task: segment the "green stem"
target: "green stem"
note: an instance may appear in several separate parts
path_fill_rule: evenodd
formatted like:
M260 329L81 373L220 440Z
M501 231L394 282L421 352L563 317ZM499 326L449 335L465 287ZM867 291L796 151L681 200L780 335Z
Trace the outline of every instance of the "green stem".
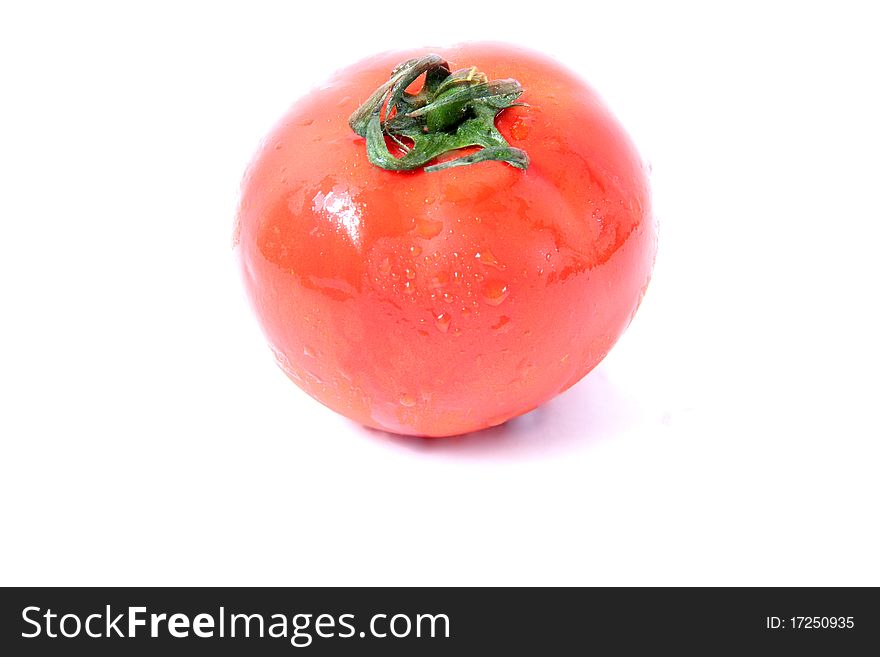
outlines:
M522 170L528 167L529 159L525 151L510 146L494 125L497 114L509 107L522 104L515 102L524 91L518 81L511 79L490 81L474 67L450 72L448 65L439 55L430 54L403 62L394 69L390 79L377 89L365 103L350 116L349 124L358 135L366 138L368 159L375 165L388 170L415 170L447 152L471 146L482 146L481 151L424 168L428 172L490 160L502 161ZM424 73L425 84L418 94L407 93L405 89ZM396 158L386 145L386 135L399 145L404 154ZM413 145L407 148L403 138L411 140Z

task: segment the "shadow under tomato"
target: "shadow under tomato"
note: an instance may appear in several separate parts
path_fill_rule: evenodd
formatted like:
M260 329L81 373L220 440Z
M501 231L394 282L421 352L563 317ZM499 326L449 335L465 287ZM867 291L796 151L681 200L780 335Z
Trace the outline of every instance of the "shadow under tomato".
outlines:
M624 433L638 421L641 411L635 401L622 393L609 379L600 366L572 388L531 412L513 419L502 425L468 434L442 438L423 438L399 435L366 428L365 432L373 438L419 452L469 458L531 458L579 450Z

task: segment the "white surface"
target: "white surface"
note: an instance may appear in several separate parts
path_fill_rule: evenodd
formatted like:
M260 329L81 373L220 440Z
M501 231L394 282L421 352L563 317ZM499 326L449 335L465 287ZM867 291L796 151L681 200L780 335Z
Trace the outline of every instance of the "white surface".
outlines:
M25 4L0 10L2 282L0 516L0 584L767 584L880 584L878 521L877 253L880 234L876 23L859 3L824 10L780 3L739 4L724 11L700 5L586 5L576 17L569 2L443 3L450 19L424 27L362 2L347 20L340 2L263 4L149 3L136 10L123 4ZM293 100L336 68L377 50L480 38L508 39L555 54L600 90L651 163L661 238L655 278L635 323L602 365L569 393L510 425L466 438L434 442L397 438L360 429L308 399L278 371L241 293L229 245L239 179L260 138Z

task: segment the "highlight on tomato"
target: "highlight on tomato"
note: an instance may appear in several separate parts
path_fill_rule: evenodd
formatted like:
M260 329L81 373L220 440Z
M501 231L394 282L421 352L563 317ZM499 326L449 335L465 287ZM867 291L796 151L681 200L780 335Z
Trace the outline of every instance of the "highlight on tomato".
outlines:
M503 43L468 43L448 48L378 54L339 71L327 82L296 102L265 139L244 177L233 239L247 294L280 367L292 381L324 405L364 425L399 434L448 437L494 426L531 410L575 384L602 360L632 319L647 287L656 251L656 231L645 167L627 134L594 91L579 76L544 55Z

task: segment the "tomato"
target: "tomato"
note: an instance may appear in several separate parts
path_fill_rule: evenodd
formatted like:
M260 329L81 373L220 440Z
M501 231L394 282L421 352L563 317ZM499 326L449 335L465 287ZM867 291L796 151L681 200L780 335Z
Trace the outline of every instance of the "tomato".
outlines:
M601 361L632 319L648 284L656 251L656 235L645 168L630 139L594 91L575 74L541 54L504 44L471 42L446 49L383 53L351 65L295 103L264 141L244 177L234 239L246 291L280 367L298 386L327 406L364 425L391 432L427 436L457 435L493 426L531 410L576 383ZM388 170L371 162L365 139L353 131L348 119L387 81L399 64L433 52L448 63L439 78L454 70L469 93L479 82L517 80L522 91L507 94L494 122L502 146L493 150L476 146L441 154L433 163L485 150L493 157L501 150L510 157L433 170ZM373 135L372 148L390 152L389 166L432 127L441 137L477 112L451 100L440 115L409 132L415 139ZM386 98L377 100L387 122L396 116ZM417 80L406 88L415 95L421 83Z

